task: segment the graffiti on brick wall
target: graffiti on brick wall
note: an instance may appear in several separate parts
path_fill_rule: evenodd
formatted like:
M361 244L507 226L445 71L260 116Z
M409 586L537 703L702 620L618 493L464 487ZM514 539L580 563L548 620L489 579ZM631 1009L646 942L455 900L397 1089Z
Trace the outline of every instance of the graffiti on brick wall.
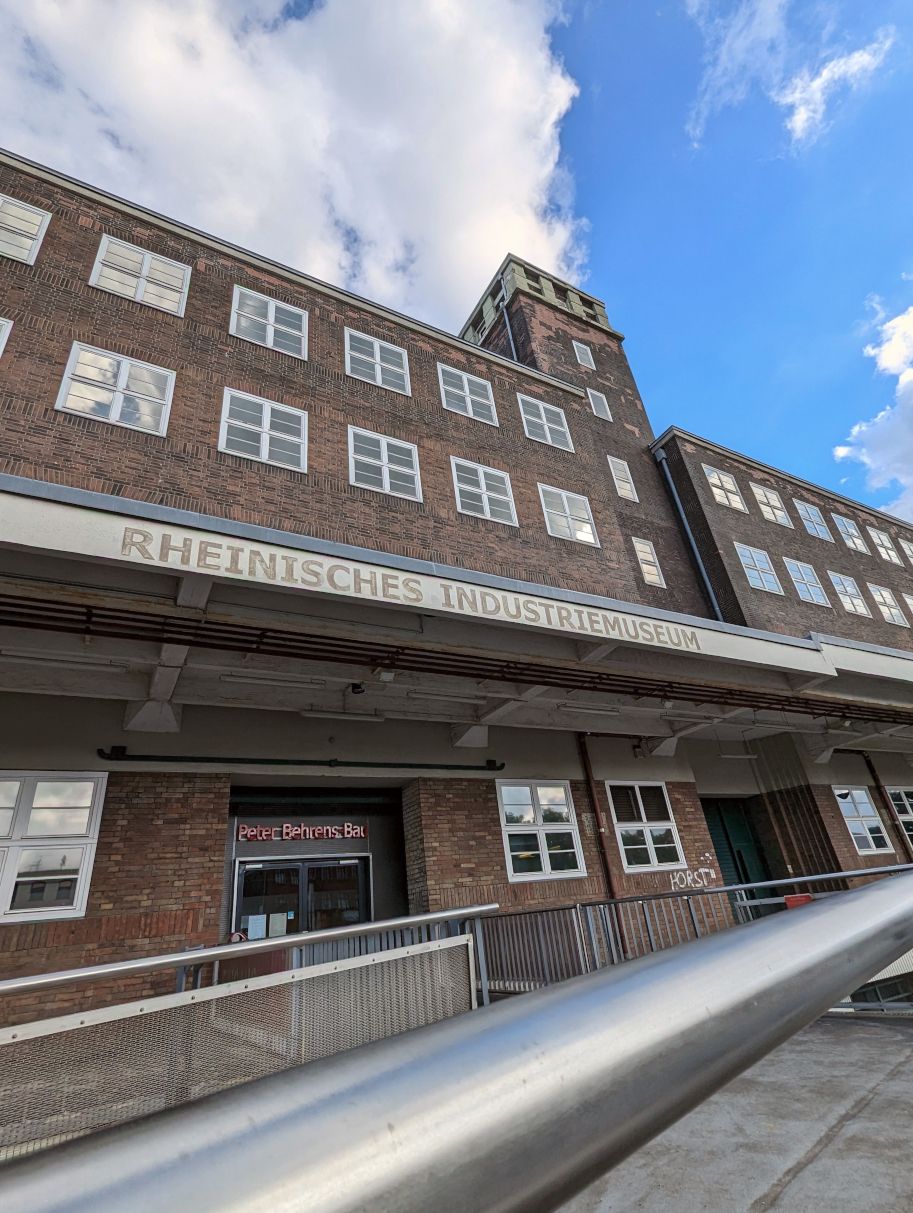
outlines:
M702 866L695 868L687 868L670 873L670 886L673 891L681 891L691 889L703 889L711 887L718 879L717 869L709 865L715 857L710 853L706 852L700 856Z

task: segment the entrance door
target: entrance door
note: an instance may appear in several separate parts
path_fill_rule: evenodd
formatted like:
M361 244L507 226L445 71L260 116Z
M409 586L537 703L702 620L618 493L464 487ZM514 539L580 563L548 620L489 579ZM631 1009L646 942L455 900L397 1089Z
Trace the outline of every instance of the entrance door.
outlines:
M234 929L243 932L251 940L355 924L370 919L367 863L365 859L305 859L289 861L247 861L240 863Z
M701 802L725 884L750 884L770 879L770 873L763 850L754 831L750 816L741 800L735 799L702 799Z

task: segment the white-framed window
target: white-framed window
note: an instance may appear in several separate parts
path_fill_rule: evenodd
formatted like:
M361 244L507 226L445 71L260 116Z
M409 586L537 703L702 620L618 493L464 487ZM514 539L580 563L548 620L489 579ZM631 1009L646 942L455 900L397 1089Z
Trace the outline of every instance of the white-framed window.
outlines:
M308 313L304 310L236 285L233 294L230 330L231 334L253 343L265 346L301 359L307 359L308 343Z
M763 517L780 525L792 528L793 524L779 494L773 490L750 482L750 486L757 501Z
M532 781L498 780L496 784L508 878L511 882L586 876L586 871L570 786L567 781Z
M491 385L489 381L445 365L438 362L438 373L443 406L447 410L456 412L496 426L498 423Z
M606 787L616 830L617 842L625 870L630 871L685 867L683 852L665 786L661 783L618 783L607 782Z
M0 255L29 264L34 264L51 217L50 213L5 195L0 195Z
M190 267L106 235L101 240L97 256L89 280L91 285L182 317L184 312L191 271Z
M307 470L307 412L231 389L226 387L223 398L223 407L218 445L220 450L239 456L302 471Z
M56 404L56 409L163 436L166 431L176 372L82 344L74 342Z
M867 529L877 551L880 557L886 561L898 565L902 565L902 561L895 548L889 534L881 530L869 526Z
M800 598L804 601L829 607L830 603L826 593L811 564L784 557L784 562Z
M906 605L909 610L913 613L913 595L905 593L902 596Z
M573 340L573 346L577 362L581 365L589 369L595 369L595 364L592 352L590 347L584 343Z
M13 322L11 320L0 318L0 357L3 354L8 338L13 326Z
M639 500L631 472L628 463L624 460L609 455L607 458L615 486L619 497L635 502Z
M913 542L902 538L898 538L898 543L904 553L912 565L913 563Z
M913 788L903 788L891 787L886 789L893 804L905 833L913 842Z
M539 483L538 488L548 532L556 537L599 546L589 502L585 496L569 492Z
M405 349L346 327L345 334L345 362L347 374L364 381L407 395L411 395L410 379L407 354Z
M614 420L605 394L594 389L588 388L587 393L594 415L608 421Z
M829 570L829 576L837 593L841 603L847 612L870 617L871 613L859 589L856 581L851 577L839 574Z
M457 508L461 512L514 526L518 525L509 476L505 472L451 456L451 462Z
M747 508L737 483L733 476L703 463L703 468L714 498L718 503L748 513Z
M847 546L853 550L870 555L868 547L857 524L851 519L832 512L832 517L839 533Z
M766 551L735 542L735 547L748 581L751 586L757 589L778 594L783 594L783 590L770 559Z
M632 536L632 542L645 583L662 588L667 587L657 558L654 546L650 541Z
M84 915L98 834L107 775L102 773L0 771L0 922L80 917Z
M886 621L904 627L910 627L909 622L900 608L894 595L888 588L875 585L868 583L869 590Z
M794 504L800 517L803 522L808 533L818 538L828 541L833 542L833 538L821 511L817 506L793 498Z
M522 394L518 393L518 400L525 432L528 438L573 452L574 448L564 412L561 408L540 401Z
M418 501L422 500L417 446L413 444L365 430L349 426L350 484Z
M858 853L893 852L894 848L890 843L880 817L872 801L868 787L834 787L833 791L839 807Z

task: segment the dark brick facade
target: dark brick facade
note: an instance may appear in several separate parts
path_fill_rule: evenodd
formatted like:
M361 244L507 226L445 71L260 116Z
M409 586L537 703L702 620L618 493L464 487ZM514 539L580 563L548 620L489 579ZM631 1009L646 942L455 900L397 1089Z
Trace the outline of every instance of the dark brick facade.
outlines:
M816 632L894 648L913 649L913 630L886 622L867 588L869 582L891 590L904 613L913 624L913 612L901 596L913 593L913 568L897 542L901 538L913 543L913 528L889 516L842 499L687 436L673 433L662 445L690 524L726 621L795 636ZM770 555L784 592L783 596L754 589L747 581L734 545L736 541L762 549ZM830 601L830 608L800 600L783 561L784 555L812 565ZM704 463L732 475L738 483L748 514L716 502L702 467ZM870 618L844 611L828 575L829 571L854 578L872 614ZM750 483L778 492L794 525L791 529L763 517ZM833 538L833 543L811 535L798 515L793 498L820 508ZM855 521L870 550L870 555L849 548L838 533L833 512ZM894 565L877 554L867 526L889 533L902 563Z
M219 924L224 885L224 858L228 820L229 779L220 775L164 774L114 774L108 780L86 913L83 918L0 925L0 972L4 978L81 967L219 943ZM151 977L124 978L88 986L77 985L2 1001L3 1022L20 1022L174 989L174 972Z
M0 314L15 323L0 365L0 471L506 576L698 613L705 608L644 446L648 430L619 344L595 326L576 325L589 339L601 341L593 385L604 391L620 420L609 424L594 416L586 397L389 318L222 251L104 202L0 165L0 190L53 213L35 265L4 260L0 277ZM77 340L178 372L166 436L157 436L54 410L68 354ZM225 386L305 409L309 416L309 466L306 474L241 458L216 449ZM192 266L185 316L173 316L87 285L103 233ZM418 445L424 500L418 503L349 485L347 427L349 423ZM305 362L229 335L232 290L237 284L309 310L309 359ZM457 513L451 477L451 454L510 473L520 526L514 528ZM344 332L347 325L407 348L412 382L411 397L367 384L345 375ZM602 547L595 548L548 535L537 490L539 481L588 496ZM442 409L437 374L438 360L491 380L500 424L494 427ZM526 438L516 400L518 390L564 409L576 450L567 452ZM669 589L645 587L629 541L635 519L639 536L655 541ZM630 459L643 504L622 510L605 459L610 452ZM557 330L548 359L552 373L560 373ZM634 409L640 438L625 426ZM568 329L566 359L572 358Z
M595 816L585 781L570 782L587 873L586 877L510 882L507 874L495 782L451 779L420 779L410 786L404 799L407 840L407 863L411 913L496 901L503 910L557 906L603 900L608 896ZM698 796L693 784L671 783L666 785L688 868L716 867L712 844ZM671 891L670 871L625 873L614 831L605 785L599 782L597 791L608 832L607 852L615 897Z

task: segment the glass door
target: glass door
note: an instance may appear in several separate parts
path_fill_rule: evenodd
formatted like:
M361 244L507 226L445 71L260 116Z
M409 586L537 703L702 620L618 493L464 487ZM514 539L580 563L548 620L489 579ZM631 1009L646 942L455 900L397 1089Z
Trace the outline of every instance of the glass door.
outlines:
M365 861L356 860L335 860L323 863L307 861L304 888L304 930L318 930L355 924L367 920L369 914Z
M287 864L246 863L241 865L239 874L238 899L235 929L244 932L248 941L297 933L305 929L301 924L301 863Z

